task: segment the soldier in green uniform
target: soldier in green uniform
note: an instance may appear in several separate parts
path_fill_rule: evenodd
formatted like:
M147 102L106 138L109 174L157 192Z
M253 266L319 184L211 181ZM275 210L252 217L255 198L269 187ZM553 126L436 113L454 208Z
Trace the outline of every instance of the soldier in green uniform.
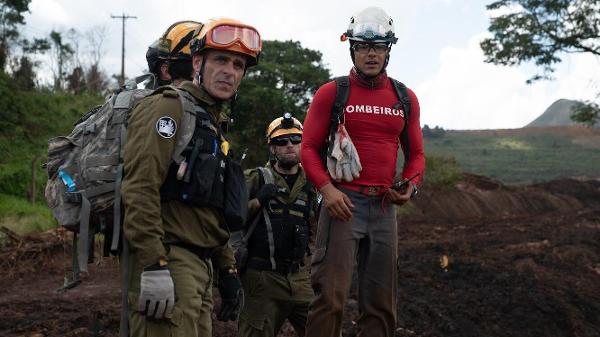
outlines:
M246 181L250 197L249 206L249 224L242 233L247 256L236 255L238 262L243 264L242 281L245 298L245 304L239 319L239 334L244 337L275 337L287 318L299 336L303 336L309 305L314 294L310 284L309 272L304 260L309 252L309 242L315 221L316 207L316 192L308 181L302 168L299 163L299 152L302 133L302 124L287 112L283 117L275 119L267 128L267 140L272 160L266 166L246 171Z
M146 89L155 89L161 86L172 84L179 85L178 81L187 80L192 80L191 63L191 54L189 42L195 30L201 28L201 23L194 21L180 21L174 23L166 30L162 36L151 44L147 50L146 57L149 73L153 75L146 85Z
M240 285L234 265L233 252L226 247L230 234L227 201L234 199L227 191L228 183L236 178L233 164L220 120L223 105L234 96L247 68L257 64L262 45L259 33L252 27L231 19L212 20L195 32L190 45L195 82L184 81L179 87L162 87L140 102L129 117L128 138L124 152L124 174L122 186L122 196L125 209L124 233L131 250L128 272L129 321L131 336L212 336L212 276L218 274L222 305L217 317L222 320L235 319L240 302ZM242 182L243 189L240 194L247 192ZM240 182L244 179L240 169Z

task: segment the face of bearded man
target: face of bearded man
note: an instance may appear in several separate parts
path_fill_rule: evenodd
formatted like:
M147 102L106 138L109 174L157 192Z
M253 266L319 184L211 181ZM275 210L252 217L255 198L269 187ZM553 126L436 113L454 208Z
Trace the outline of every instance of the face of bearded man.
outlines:
M278 165L284 169L290 169L299 164L300 156L300 144L293 144L289 140L286 145L270 145L270 151L275 157L278 163Z

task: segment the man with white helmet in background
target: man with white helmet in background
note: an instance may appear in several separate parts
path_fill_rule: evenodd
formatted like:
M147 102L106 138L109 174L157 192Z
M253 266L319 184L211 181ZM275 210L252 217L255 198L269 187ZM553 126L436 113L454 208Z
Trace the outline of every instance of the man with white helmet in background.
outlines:
M153 75L146 85L146 89L155 89L161 86L172 84L177 85L184 80L192 80L192 58L189 44L195 30L201 27L201 23L194 21L180 21L171 25L160 38L153 42L148 48L146 55L149 73Z
M242 170L232 156L224 129L227 119L223 117L223 106L234 97L247 68L257 64L262 45L260 36L256 29L239 21L230 19L215 19L194 32L190 45L194 82L185 81L177 87L162 87L140 102L129 117L128 138L124 152L124 173L122 189L122 198L125 209L123 231L131 249L129 272L129 317L131 336L212 336L212 287L213 275L219 275L219 290L223 303L216 317L221 320L236 320L241 301L241 288L232 251L226 248L231 230L235 230L242 218L238 212L245 212L247 205L247 194Z
M341 77L322 86L315 95L307 115L301 153L302 164L309 178L323 196L323 207L320 214L315 250L312 261L311 281L315 294L308 317L306 337L340 336L344 307L348 296L355 264L358 263L358 302L359 316L357 320L358 336L394 336L396 320L397 224L393 204L402 205L415 195L425 167L422 136L419 119L419 105L416 95L399 82L388 77L386 71L392 44L397 42L392 19L381 8L369 7L352 16L348 29L342 36L342 41L350 40L350 54L354 65L348 77ZM394 179L399 145L403 150L405 158L401 181L395 184ZM325 167L321 154L326 148Z
M243 337L276 337L287 318L299 336L304 336L309 304L314 295L310 285L309 272L304 260L309 252L309 242L312 236L316 210L316 192L308 181L300 164L300 146L303 130L302 124L288 112L273 121L267 127L266 138L271 159L266 166L245 171L249 195L249 224L243 232L242 248L237 250L236 260L241 271L245 302L239 321L239 334Z

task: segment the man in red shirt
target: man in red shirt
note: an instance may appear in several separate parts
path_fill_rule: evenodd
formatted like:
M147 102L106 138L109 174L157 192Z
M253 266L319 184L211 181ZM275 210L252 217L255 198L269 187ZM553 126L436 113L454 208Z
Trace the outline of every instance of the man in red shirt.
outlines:
M307 114L301 150L301 162L309 178L323 196L323 208L320 215L315 251L312 262L311 281L316 296L311 304L306 331L306 337L340 336L344 305L348 297L354 266L358 261L359 315L357 322L360 336L393 336L396 322L397 224L393 204L402 205L415 195L417 186L421 181L425 165L422 136L419 119L420 112L417 97L411 89L406 90L410 103L410 111L406 120L404 109L397 104L399 100L391 80L386 73L391 47L396 41L392 19L380 8L370 7L352 16L346 36L350 41L350 53L354 65L350 73L349 95L344 107L342 122L355 147L359 158L354 158L362 167L357 178L336 176L334 180L325 169L319 153L326 143L331 123L332 106L336 95L336 81L328 82L317 91ZM402 172L402 180L418 176L399 190L390 189L394 180L399 145L407 157ZM404 130L406 137L399 137Z

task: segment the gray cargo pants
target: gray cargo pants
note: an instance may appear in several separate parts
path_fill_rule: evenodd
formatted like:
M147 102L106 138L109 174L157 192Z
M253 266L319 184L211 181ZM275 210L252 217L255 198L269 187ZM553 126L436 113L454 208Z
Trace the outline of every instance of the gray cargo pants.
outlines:
M347 222L331 219L325 207L321 210L318 227L316 247L312 262L311 281L315 296L310 306L306 330L306 337L340 337L344 307L348 296L355 263L358 262L358 294L359 316L357 322L359 331L357 336L382 337L393 337L396 323L397 253L397 226L394 206L380 197L369 197L356 192L343 189L354 205L352 219Z

